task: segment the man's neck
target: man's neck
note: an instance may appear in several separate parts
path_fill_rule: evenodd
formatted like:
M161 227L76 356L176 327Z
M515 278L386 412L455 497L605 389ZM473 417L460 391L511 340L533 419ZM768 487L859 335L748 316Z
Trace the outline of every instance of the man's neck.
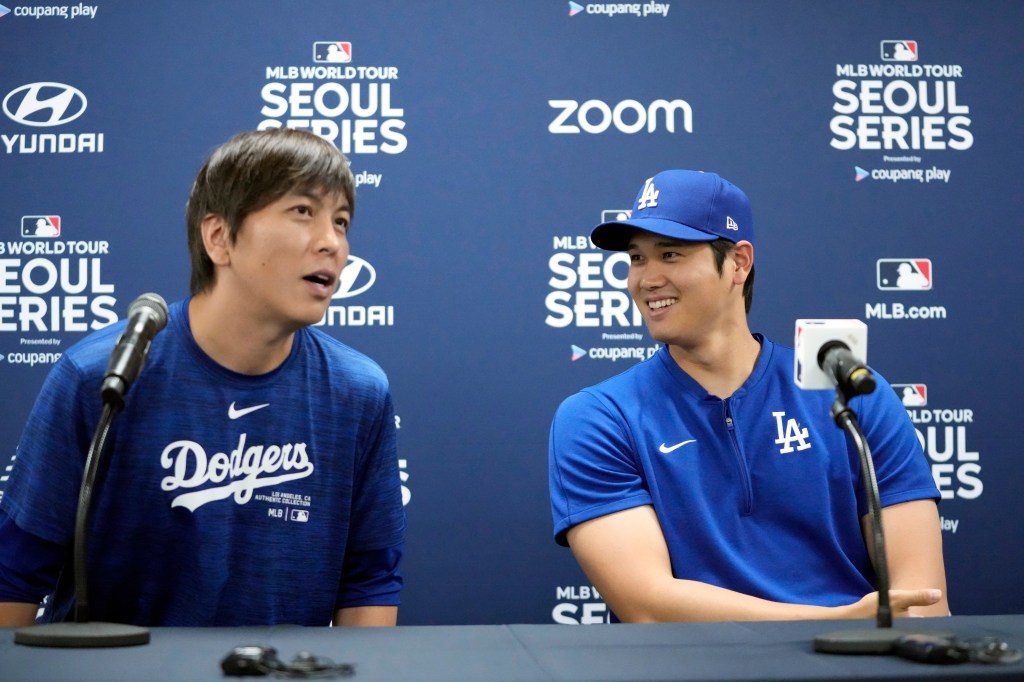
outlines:
M193 297L189 304L189 321L193 337L202 350L212 359L223 367L242 374L253 375L264 374L280 366L290 354L295 331L272 328L257 318L240 311L240 307L214 292L201 293Z
M761 351L761 345L752 335L744 324L742 328L733 333L718 335L708 340L700 346L689 347L668 343L669 353L678 365L692 378L711 394L724 399L729 397L744 384L753 372Z

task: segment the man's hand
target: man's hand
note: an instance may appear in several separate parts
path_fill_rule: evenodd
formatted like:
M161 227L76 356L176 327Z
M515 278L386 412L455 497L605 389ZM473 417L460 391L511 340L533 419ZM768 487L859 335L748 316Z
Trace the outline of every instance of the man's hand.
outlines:
M909 617L913 615L909 610L913 607L930 606L942 601L942 590L930 588L925 589L910 590L902 589L889 591L890 606L893 617ZM877 613L879 592L873 592L854 603L846 606L836 607L837 618L874 618Z
M333 621L334 626L357 626L368 627L395 626L397 622L398 606L365 606L344 608L336 611Z
M0 604L0 627L18 627L32 625L35 623L35 617L38 609L38 605L25 603L4 602Z

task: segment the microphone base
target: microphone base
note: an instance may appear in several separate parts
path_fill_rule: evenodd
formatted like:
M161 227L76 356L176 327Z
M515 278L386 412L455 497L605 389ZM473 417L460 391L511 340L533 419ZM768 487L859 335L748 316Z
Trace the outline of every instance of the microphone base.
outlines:
M150 640L150 631L146 628L132 625L100 622L61 622L26 627L16 630L14 640L16 644L43 647L78 648L120 647L148 644Z
M952 637L953 633L875 627L845 630L828 633L817 636L814 641L814 648L816 652L838 654L891 654L894 650L896 641L904 636L915 634L925 634L946 637Z

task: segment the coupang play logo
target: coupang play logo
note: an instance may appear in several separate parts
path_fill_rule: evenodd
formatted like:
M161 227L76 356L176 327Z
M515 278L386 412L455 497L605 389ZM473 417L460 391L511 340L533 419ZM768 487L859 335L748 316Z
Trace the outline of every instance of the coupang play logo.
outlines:
M627 16L644 18L651 17L667 17L671 4L667 2L657 2L650 0L641 3L605 2L590 2L583 4L570 0L568 4L570 17L583 13L591 15L603 15L608 17Z

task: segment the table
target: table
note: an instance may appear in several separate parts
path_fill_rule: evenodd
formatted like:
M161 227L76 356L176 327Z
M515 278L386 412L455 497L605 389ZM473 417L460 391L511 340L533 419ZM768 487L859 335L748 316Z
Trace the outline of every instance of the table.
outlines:
M789 680L1024 679L1024 663L1002 666L973 663L945 666L928 665L895 657L820 654L813 651L814 636L847 628L873 627L873 621L799 621L792 622L571 625L538 625L402 626L395 628L306 628L294 626L227 628L153 628L149 645L102 649L58 649L14 645L12 629L0 629L0 681L160 681L247 679L223 677L219 662L235 646L251 644L273 645L286 663L302 650L356 666L353 682L513 682L576 681ZM1024 648L1024 615L958 616L946 619L900 619L896 627L952 631L962 637L996 636Z

